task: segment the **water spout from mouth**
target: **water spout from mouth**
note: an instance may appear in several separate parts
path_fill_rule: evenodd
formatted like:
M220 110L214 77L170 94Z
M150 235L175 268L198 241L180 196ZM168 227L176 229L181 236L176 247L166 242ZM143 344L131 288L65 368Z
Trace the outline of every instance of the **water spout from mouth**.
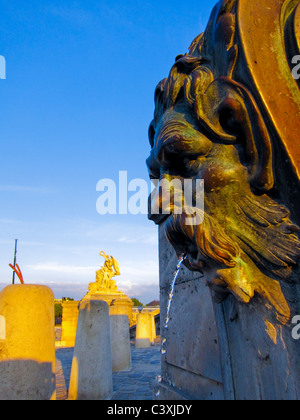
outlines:
M170 313L173 300L176 283L181 267L183 263L186 259L187 258L187 254L182 254L179 259L177 263L172 282L170 288L170 292L168 298L167 312L165 320L164 329L167 330L169 325L170 317ZM166 347L167 341L167 340L164 336L164 338L162 338L161 355L165 355L167 351Z

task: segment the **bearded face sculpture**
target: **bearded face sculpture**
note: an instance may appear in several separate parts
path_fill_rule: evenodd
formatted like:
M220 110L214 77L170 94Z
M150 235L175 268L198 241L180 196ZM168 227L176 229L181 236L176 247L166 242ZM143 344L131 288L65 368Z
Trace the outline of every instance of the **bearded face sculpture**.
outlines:
M238 31L236 17L238 7L245 8L245 1L227 0L218 3L214 9L206 31L194 40L187 54L178 56L168 77L158 84L155 94L155 114L149 130L149 137L152 150L147 162L150 176L161 181L179 179L204 180L204 209L195 208L194 211L200 223L186 223L189 216L185 211L177 212L174 200L169 206L170 214L149 215L158 224L165 218L166 235L178 254L188 254L184 264L191 270L202 271L213 292L215 300L220 302L231 292L240 302L249 303L256 293L275 308L277 319L282 323L286 323L290 317L290 309L281 287L282 282L298 281L295 274L300 256L299 228L291 219L290 212L277 190L273 138L274 134L257 100L258 95L251 83L245 84L243 74L245 63L244 52L241 47L241 35ZM162 213L166 213L163 199L157 187L156 202Z

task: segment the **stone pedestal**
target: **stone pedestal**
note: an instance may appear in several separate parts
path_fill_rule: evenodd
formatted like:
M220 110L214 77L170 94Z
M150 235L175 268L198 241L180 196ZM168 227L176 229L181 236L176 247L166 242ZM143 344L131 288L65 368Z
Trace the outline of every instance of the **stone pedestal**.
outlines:
M116 299L111 301L109 309L110 319L111 342L112 360L112 366L113 372L123 371L127 371L131 370L131 350L130 345L129 322L129 315L131 311L132 307L132 302L130 299L130 303L123 295L123 299Z
M111 314L110 317L111 344L112 364L112 368L113 372L127 371L131 371L131 351L130 344L129 327L128 316L119 314Z
M80 301L65 301L62 303L63 309L62 323L61 340L61 345L65 347L74 347L75 343L77 327L78 317L79 311L79 307Z
M132 311L133 303L130 298L121 292L115 293L103 293L98 292L94 293L89 293L84 297L83 301L91 300L96 300L105 301L109 307L110 322L111 342L112 364L113 372L122 371L129 371L131 368L131 357L130 340L129 329L130 321L132 318Z
M109 307L109 311L110 315L118 313L118 314L127 315L131 327L132 323L131 324L132 317L132 308L134 304L130 298L125 294L121 292L113 293L107 293L96 292L92 293L87 293L81 301L92 300L101 300L107 302Z
M151 342L154 343L156 338L157 338L156 330L155 317L154 313L150 313L151 319Z
M0 294L0 400L46 400L55 399L55 343L54 320L54 297L52 291L48 287L33 285L13 285L5 288Z
M137 314L136 335L136 342L135 344L136 348L145 348L150 347L154 342L155 337L156 339L154 316L150 313L146 312Z
M112 386L112 364L110 338L110 327L108 306L106 302L90 300L81 302L78 323L77 332L71 371L69 390L69 400L108 400L112 398L113 387Z

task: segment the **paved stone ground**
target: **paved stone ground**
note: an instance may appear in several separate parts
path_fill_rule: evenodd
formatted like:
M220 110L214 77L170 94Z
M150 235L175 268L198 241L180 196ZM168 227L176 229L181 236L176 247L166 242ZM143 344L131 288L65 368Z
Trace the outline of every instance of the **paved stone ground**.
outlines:
M119 372L113 373L113 400L153 400L153 394L152 386L157 375L160 375L161 364L160 345L158 344L146 349L135 349L135 345L131 345L132 365L131 371L127 372ZM56 384L57 400L66 400L69 383L73 352L74 348L58 348L56 351Z

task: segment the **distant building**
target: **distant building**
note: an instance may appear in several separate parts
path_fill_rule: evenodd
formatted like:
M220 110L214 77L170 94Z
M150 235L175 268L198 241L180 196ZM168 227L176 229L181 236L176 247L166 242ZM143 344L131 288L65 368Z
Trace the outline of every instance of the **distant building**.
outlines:
M160 301L156 300L152 301L145 306L149 307L159 307L160 305Z

